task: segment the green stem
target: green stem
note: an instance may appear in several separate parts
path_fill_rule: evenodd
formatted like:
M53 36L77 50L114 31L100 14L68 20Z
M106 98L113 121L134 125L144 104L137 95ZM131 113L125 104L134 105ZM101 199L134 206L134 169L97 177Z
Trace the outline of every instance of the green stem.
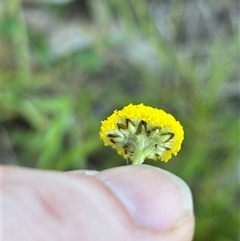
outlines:
M7 2L7 13L9 18L13 21L15 25L16 31L12 32L11 31L12 37L12 42L16 50L17 50L15 54L18 66L18 78L21 82L25 84L30 82L31 77L30 58L29 41L27 29L23 12L22 5L22 0L12 0Z
M137 165L142 164L145 160L145 159L155 148L155 146L153 145L149 145L151 146L148 146L142 149L143 148L136 148L133 160L133 165Z
M136 165L138 165L143 163L145 159L145 155L144 157L143 152L144 151L137 149L136 148L134 157L133 159L133 163L131 164Z

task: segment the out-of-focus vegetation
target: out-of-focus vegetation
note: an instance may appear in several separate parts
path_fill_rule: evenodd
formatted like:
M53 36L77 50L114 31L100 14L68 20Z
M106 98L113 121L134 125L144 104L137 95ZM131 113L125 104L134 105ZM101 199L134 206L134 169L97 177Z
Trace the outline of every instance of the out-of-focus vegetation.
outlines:
M120 109L131 102L136 104L141 103L162 109L173 114L183 124L185 131L185 139L181 152L167 164L153 161L147 163L169 170L184 179L192 189L195 204L196 222L195 241L239 241L238 179L239 135L239 115L238 111L239 99L239 40L238 25L239 5L238 1L209 0L150 1L122 0L48 1L12 0L3 2L2 11L1 59L2 67L1 105L2 109L1 127L2 162L45 169L68 170L79 168L103 169L127 164L125 160L120 157L109 147L104 147L99 137L100 122L116 109Z

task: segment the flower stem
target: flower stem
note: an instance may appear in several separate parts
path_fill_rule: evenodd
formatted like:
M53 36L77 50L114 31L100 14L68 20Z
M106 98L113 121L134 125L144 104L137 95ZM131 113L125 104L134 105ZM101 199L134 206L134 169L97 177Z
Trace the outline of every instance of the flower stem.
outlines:
M145 159L145 156L144 156L142 151L140 150L136 150L136 152L134 156L132 164L134 165L138 165L143 163Z
M155 148L155 146L153 145L151 145L144 148L145 149L140 148L136 148L133 160L133 163L131 164L136 165L142 164L145 160L145 159Z

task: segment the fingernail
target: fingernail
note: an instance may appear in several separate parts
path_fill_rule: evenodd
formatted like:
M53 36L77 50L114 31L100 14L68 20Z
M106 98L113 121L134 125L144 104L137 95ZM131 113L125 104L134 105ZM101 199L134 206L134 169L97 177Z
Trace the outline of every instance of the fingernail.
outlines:
M193 213L193 209L192 196L189 188L185 182L173 174L155 167L144 165L137 166L128 166L111 169L98 173L96 176L102 180L115 194L123 204L137 223L142 226L152 229L161 231L170 229L175 227Z

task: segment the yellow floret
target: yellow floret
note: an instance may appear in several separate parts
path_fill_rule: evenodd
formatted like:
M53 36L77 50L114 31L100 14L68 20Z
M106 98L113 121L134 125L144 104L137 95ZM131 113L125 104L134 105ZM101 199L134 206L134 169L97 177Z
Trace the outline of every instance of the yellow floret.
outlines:
M166 162L171 158L172 154L176 155L181 148L181 144L184 138L184 132L181 125L172 115L168 114L162 110L154 108L142 104L136 105L130 104L121 110L115 110L114 113L101 123L100 136L105 145L110 145L117 150L118 154L122 155L124 158L128 158L133 161L133 164L141 164L146 158L156 160L158 159Z

